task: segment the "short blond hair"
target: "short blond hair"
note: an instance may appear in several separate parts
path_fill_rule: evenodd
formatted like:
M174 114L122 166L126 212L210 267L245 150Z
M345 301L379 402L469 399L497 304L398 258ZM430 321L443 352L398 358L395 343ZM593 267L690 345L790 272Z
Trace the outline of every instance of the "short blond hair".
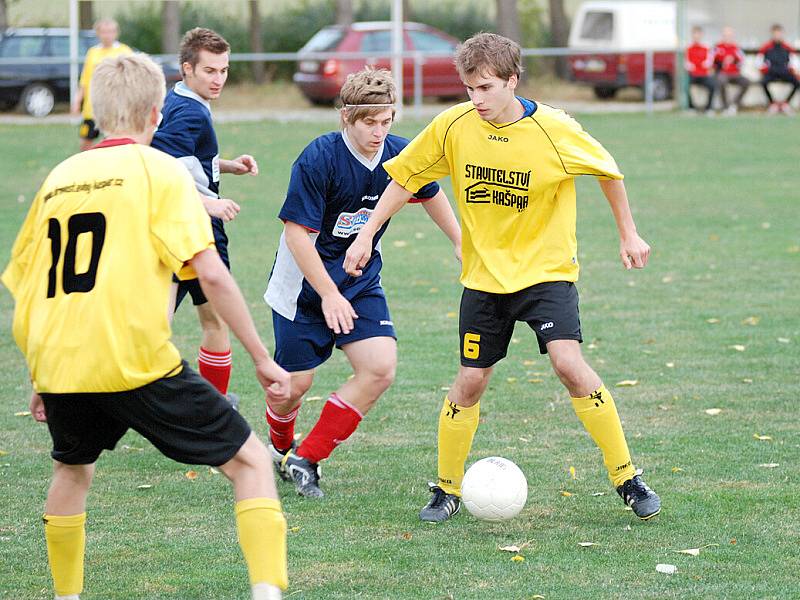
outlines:
M114 19L109 17L105 17L96 21L93 26L93 29L96 33L103 25L113 25L119 32L119 26L118 22Z
M481 75L493 75L507 81L513 75L520 76L523 71L520 46L511 39L492 33L482 32L471 37L457 48L454 59L455 66L462 80L477 73Z
M396 99L396 87L390 71L367 66L365 69L349 75L340 91L340 97L342 105L342 117L344 121L351 124L361 119L375 115L391 107L393 118L395 113L394 106ZM370 104L389 105L391 106L358 106Z
M148 124L147 120L154 105L159 111L163 105L166 89L163 71L151 58L144 54L137 54L108 58L100 62L93 74L90 86L90 91L95 119L100 130L106 133L139 133L145 131Z

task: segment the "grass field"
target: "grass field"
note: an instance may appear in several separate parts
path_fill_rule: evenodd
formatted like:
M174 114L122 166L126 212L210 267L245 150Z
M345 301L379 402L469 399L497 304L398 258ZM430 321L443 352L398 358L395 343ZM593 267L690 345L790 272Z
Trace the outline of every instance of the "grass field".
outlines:
M520 517L500 525L480 522L465 514L437 527L418 522L417 511L427 499L426 482L435 476L435 425L443 393L457 369L457 307L460 289L450 249L419 207L408 207L395 219L385 238L385 285L400 339L398 379L352 437L323 467L325 500L311 503L280 487L289 526L290 598L493 599L580 598L797 598L800 567L800 429L796 410L800 389L800 257L797 120L751 116L718 120L665 116L587 116L581 122L611 149L624 171L640 232L653 248L650 266L642 272L625 272L619 264L613 220L595 182L585 178L579 185L580 288L585 354L615 393L636 462L663 500L663 513L651 523L637 522L610 488L598 453L571 410L569 399L536 349L533 334L521 326L484 399L482 419L470 460L498 454L516 461L529 478L529 503ZM190 468L168 461L136 434L129 434L115 452L102 456L89 503L86 599L229 599L247 597L246 571L236 543L230 490L224 478L200 467L193 482L183 475ZM40 518L50 470L47 428L15 413L26 410L29 392L23 362L10 336L11 298L0 293L0 361L4 366L0 397L0 597L20 600L52 597ZM219 126L223 157L250 151L261 161L261 177L223 179L224 194L241 201L243 212L229 228L234 269L264 336L270 337L269 314L261 299L281 228L276 216L294 156L324 125L257 123ZM1 127L0 253L5 264L14 235L44 174L77 145L72 127ZM242 348L236 345L233 389L242 395L242 411L263 438L263 401ZM298 431L307 432L327 395L349 372L339 352L320 371L299 418ZM194 357L199 333L191 310L183 309L175 322L176 339L185 357ZM524 543L522 562L497 547ZM395 130L411 136L424 124L406 121ZM655 572L657 562L678 565L675 576ZM696 558L675 551L704 547ZM612 387L621 380L637 380L635 387Z

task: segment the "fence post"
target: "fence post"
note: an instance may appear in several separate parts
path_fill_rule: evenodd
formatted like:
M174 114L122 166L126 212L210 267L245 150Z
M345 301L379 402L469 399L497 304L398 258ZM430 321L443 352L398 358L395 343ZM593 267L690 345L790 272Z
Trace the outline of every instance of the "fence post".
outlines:
M654 69L653 62L654 58L654 54L652 50L647 50L645 53L645 86L644 90L645 100L645 109L647 114L650 115L653 113L653 91Z
M416 118L421 118L423 97L423 88L422 67L424 60L419 51L414 52L414 108Z

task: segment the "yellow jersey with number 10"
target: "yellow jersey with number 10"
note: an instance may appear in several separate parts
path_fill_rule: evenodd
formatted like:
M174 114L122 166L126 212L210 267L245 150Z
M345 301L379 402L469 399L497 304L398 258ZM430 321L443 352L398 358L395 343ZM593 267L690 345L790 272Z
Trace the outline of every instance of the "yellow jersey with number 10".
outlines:
M13 246L11 260L1 278L15 299L13 334L26 359L36 391L52 393L116 392L134 389L178 372L181 361L178 351L170 341L168 303L172 272L186 279L197 276L186 263L198 253L214 246L211 225L188 171L177 160L157 150L125 140L114 140L65 160L50 173L35 198Z
M467 288L499 294L511 293L546 281L577 281L579 268L577 260L575 176L590 175L614 179L623 178L612 156L573 119L561 110L537 103L532 113L513 123L500 125L482 120L470 101L451 108L437 116L400 154L382 165L395 182L411 191L449 175L455 192L462 225L462 284Z

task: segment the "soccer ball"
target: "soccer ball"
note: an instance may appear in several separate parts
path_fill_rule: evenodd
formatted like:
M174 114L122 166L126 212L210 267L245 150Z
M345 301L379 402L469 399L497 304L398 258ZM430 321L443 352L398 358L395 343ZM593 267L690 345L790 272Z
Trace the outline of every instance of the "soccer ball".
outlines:
M467 471L462 482L462 500L468 511L476 518L487 521L500 521L510 519L519 514L525 504L527 497L527 481L523 473L516 464L509 460L499 457L489 457L475 462Z

